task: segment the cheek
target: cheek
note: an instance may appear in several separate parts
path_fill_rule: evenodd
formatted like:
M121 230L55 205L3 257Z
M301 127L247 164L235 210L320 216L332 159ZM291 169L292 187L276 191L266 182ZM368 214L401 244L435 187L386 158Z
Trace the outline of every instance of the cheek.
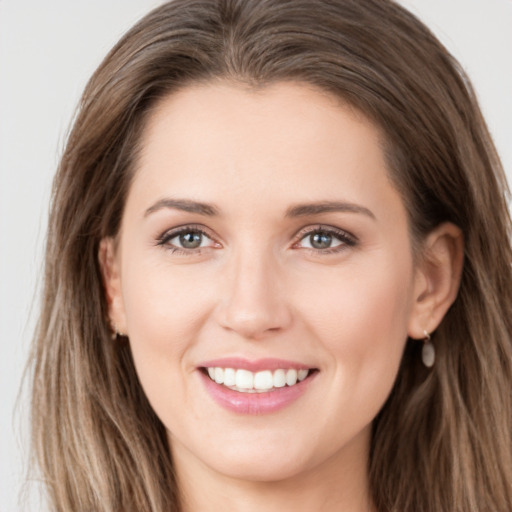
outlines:
M301 296L303 318L308 330L320 341L329 357L329 367L334 368L337 389L350 388L352 403L368 404L369 409L379 409L394 383L407 337L407 328L412 302L412 263L406 257L402 261L382 260L382 264L362 265L358 268L346 268L339 272L332 272L329 279L323 280L326 284L316 300L312 302L310 294L303 292Z
M182 346L186 346L195 329L199 326L208 308L208 281L184 268L176 267L170 268L162 258L141 258L133 264L127 265L124 270L123 285L123 299L126 315L128 332L131 337L139 339L147 345L157 347L161 342L166 345L172 341L173 351L179 351Z
M315 283L304 282L298 295L303 306L304 315L326 339L338 340L333 347L352 349L358 348L350 340L365 339L367 343L377 346L380 338L384 343L386 338L396 339L397 334L401 335L406 333L407 320L411 304L412 281L408 263L406 260L403 266L398 262L394 264L367 265L357 268L349 266L345 268L327 273L323 276L314 275L317 286L319 282L323 284L313 301L311 290Z
M191 273L179 268L170 269L166 263L152 258L132 258L123 270L123 299L130 345L138 375L145 392L154 409L162 419L171 416L170 410L187 399L185 381L186 376L192 371L187 355L197 341L199 333L210 308L211 301L208 292L208 279L191 279ZM176 392L169 393L170 388Z

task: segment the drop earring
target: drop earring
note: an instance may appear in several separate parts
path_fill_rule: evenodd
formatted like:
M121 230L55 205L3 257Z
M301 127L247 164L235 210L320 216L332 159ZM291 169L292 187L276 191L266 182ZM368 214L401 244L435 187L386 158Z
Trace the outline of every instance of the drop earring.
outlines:
M424 333L424 337L422 350L422 361L425 367L430 368L434 365L435 359L435 349L433 344L431 341L431 336L425 329Z

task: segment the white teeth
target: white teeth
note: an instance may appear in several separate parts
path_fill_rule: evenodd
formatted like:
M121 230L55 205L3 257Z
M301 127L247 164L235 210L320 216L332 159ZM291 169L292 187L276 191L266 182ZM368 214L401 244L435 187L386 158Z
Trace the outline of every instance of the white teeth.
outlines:
M224 381L224 371L222 368L216 367L215 369L214 378L215 382L219 384L222 384Z
M308 370L302 369L297 371L297 377L298 381L300 381L304 380L307 376L309 372Z
M293 369L289 369L286 373L286 382L288 386L292 386L296 384L297 380L297 370Z
M236 371L235 387L243 389L252 389L254 381L254 374L246 370L240 369Z
M229 386L234 386L236 383L236 373L234 369L232 368L226 368L224 371L224 385Z
M232 389L242 392L248 392L252 393L269 391L275 388L281 388L287 385L292 386L304 380L309 374L309 369L303 369L299 370L291 369L278 369L272 372L271 370L264 370L255 373L244 369L225 368L217 367L208 367L207 372L211 379Z
M256 373L254 377L254 389L259 390L270 390L273 386L273 379L272 372L267 370L268 371L261 371Z
M284 387L286 384L286 375L285 370L281 369L279 369L274 372L273 379L273 383L274 387L279 388Z

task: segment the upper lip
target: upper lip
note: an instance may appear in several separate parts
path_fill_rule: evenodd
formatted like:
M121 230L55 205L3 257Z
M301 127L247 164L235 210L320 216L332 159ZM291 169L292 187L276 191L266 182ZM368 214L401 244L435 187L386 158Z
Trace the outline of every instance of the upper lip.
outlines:
M294 369L298 370L303 369L312 369L313 367L307 364L288 360L271 358L267 358L252 360L236 357L228 357L205 361L199 364L198 367L203 368L215 367L226 368L243 369L254 372L265 370L290 369Z

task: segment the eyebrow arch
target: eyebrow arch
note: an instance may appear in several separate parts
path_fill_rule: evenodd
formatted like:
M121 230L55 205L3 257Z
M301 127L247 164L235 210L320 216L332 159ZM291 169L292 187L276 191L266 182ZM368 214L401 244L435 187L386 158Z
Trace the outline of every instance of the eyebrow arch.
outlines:
M218 208L210 204L198 202L186 199L179 199L165 198L158 201L146 210L143 217L146 217L152 213L165 208L175 209L191 213L195 213L208 216L214 216L219 214Z
M323 201L314 203L300 204L289 208L286 213L286 217L298 217L310 215L315 215L332 212L339 212L358 213L363 214L375 220L375 215L368 209L359 205L351 203L334 201Z

